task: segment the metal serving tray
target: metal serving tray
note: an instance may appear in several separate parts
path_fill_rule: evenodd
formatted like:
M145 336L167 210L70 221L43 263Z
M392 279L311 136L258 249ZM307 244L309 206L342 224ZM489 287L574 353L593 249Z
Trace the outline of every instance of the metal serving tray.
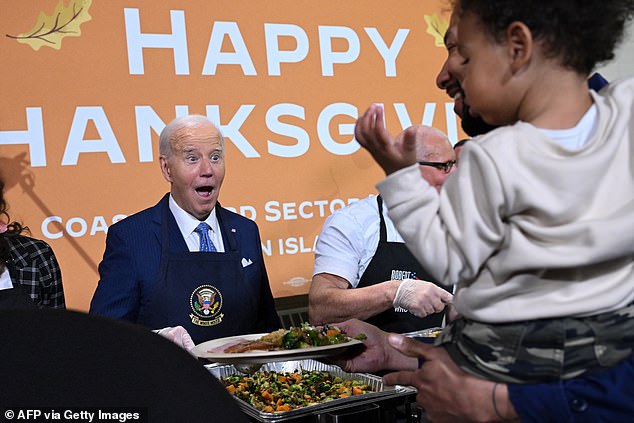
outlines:
M369 385L374 392L337 399L292 410L286 412L270 413L263 412L239 398L235 397L241 409L248 415L259 421L272 423L277 422L282 422L302 416L317 414L325 412L343 405L358 405L403 396L411 395L417 392L415 388L401 385L392 386L384 385L381 377L375 375L363 373L347 373L337 366L323 363L315 360L303 360L267 363L263 365L260 371L292 372L297 371L311 371L315 370L328 372L334 377L339 376L346 380L357 380ZM232 365L211 364L205 366L213 375L219 379L241 373Z

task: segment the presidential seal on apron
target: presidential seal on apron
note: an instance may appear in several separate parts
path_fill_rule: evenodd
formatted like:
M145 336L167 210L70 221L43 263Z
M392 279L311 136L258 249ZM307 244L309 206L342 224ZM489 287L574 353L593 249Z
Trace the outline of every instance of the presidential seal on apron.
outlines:
M217 288L211 285L201 285L194 290L190 298L190 305L193 312L189 316L193 324L200 326L213 326L221 323L224 316L222 313L222 294Z
M162 212L161 245L161 261L157 284L149 301L140 311L136 322L155 329L167 327L183 326L196 344L212 339L249 333L255 328L258 318L260 285L248 282L241 262L242 258L235 239L235 232L226 226L219 209L217 214L220 228L226 248L224 253L210 252L170 251L169 246L170 231L168 226L173 225L173 236L181 236L175 221L169 210L168 202L164 203Z

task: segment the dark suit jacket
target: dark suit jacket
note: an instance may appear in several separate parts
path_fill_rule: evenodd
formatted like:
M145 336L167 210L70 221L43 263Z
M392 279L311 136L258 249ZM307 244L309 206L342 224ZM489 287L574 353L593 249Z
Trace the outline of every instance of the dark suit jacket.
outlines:
M91 302L90 313L96 314L112 318L136 322L141 308L151 300L158 281L161 255L161 226L163 222L162 209L168 206L169 194L166 194L157 205L132 215L111 226L108 231L103 259L99 266L100 280ZM223 243L228 247L227 236L235 237L238 250L242 257L254 263L244 268L246 281L260 286L260 300L257 320L254 324L253 332L265 332L282 327L276 313L262 252L259 231L255 222L216 205L216 212L228 228L236 229L233 233L223 233ZM187 252L188 248L173 216L169 211L169 250L173 252Z

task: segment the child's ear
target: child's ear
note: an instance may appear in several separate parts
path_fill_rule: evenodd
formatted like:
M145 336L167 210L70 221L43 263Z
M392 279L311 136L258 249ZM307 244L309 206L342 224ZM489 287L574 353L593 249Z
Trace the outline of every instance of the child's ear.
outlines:
M511 71L515 73L522 69L528 62L529 64L533 51L533 40L531 31L523 22L514 21L508 27L506 33L508 46L511 62Z

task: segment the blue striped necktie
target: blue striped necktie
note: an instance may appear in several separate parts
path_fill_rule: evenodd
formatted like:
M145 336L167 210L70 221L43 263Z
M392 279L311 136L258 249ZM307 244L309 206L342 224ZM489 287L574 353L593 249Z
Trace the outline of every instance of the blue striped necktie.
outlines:
M202 222L195 228L195 232L197 232L200 238L200 250L198 251L205 252L217 252L216 248L210 238L208 231L210 230L210 226L206 223Z

